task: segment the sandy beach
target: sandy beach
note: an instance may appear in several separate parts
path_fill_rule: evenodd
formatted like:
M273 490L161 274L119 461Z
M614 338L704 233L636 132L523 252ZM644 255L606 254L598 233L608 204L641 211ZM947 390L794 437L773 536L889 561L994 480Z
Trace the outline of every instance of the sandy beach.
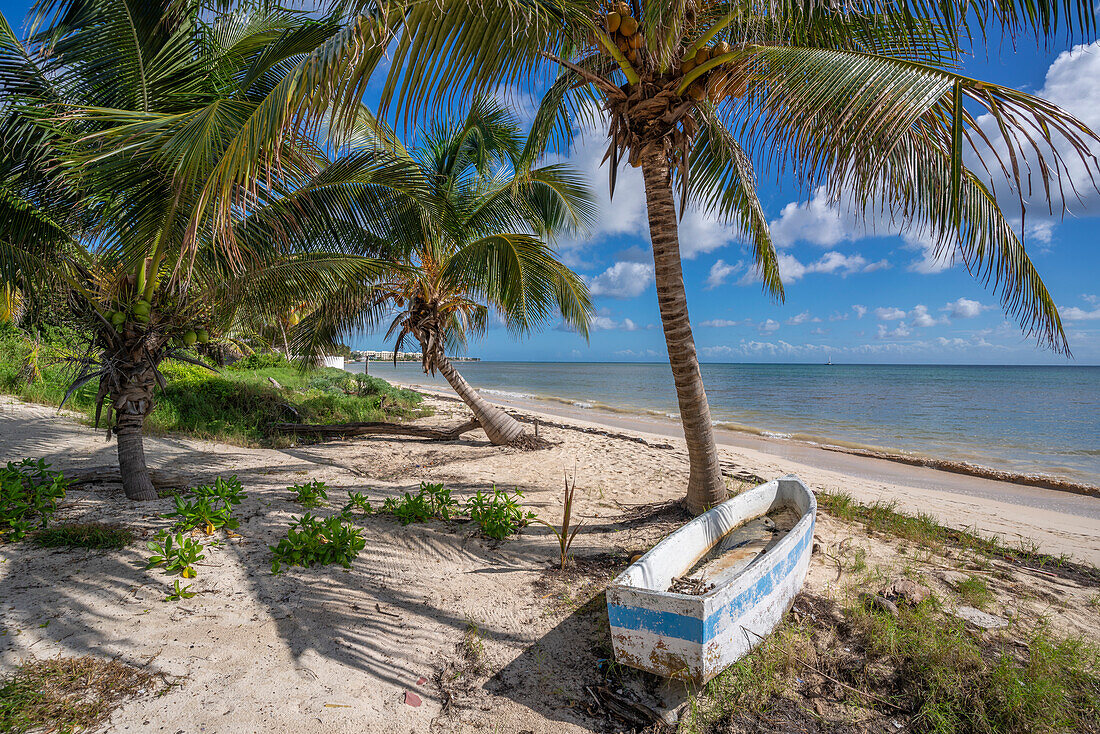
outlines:
M478 430L449 443L385 436L275 449L250 449L169 435L146 439L149 463L205 483L217 475L238 474L249 496L239 508L239 537L216 536L194 582L198 596L175 604L163 602L168 576L142 569L144 542L116 552L47 550L24 544L0 547L0 671L32 658L90 654L151 666L175 684L162 695L131 700L115 713L108 729L120 732L411 732L440 731L571 732L608 730L598 713L587 713L585 686L593 680L606 627L600 627L598 596L612 575L684 520L667 503L680 497L687 479L683 442L670 432L601 424L542 411L540 433L552 446L534 452L491 446ZM1100 564L1100 499L1017 486L839 454L830 463L800 447L738 444L723 437L722 459L733 489L751 475L770 478L795 472L817 492L847 491L860 501L895 500L904 511L929 513L949 525L1000 534L1010 543L1031 539L1045 552ZM349 571L333 565L271 575L269 548L301 510L285 487L306 478L324 480L330 487L329 512L341 507L349 491L364 492L374 503L416 488L422 480L443 482L461 496L496 485L525 492L525 505L552 522L560 516L563 472L578 474L577 512L586 523L574 546L583 573L562 577L553 568L557 545L548 528L532 526L506 542L487 541L462 522L402 526L378 515L359 520L368 543ZM4 399L0 403L0 458L44 457L62 470L111 465L116 446L56 409ZM806 589L827 597L853 581L830 559L856 546L870 563L920 574L939 593L949 594L959 561L912 553L903 541L867 534L822 513ZM996 611L1016 618L1045 617L1060 632L1096 638L1093 585L995 562L1006 580L998 580ZM70 491L59 515L65 521L123 521L146 539L168 525L169 500L130 505L115 486L91 485ZM439 397L428 397L436 415L419 421L431 426L454 426L469 417L464 405ZM470 634L482 641L484 651L474 666L464 650Z

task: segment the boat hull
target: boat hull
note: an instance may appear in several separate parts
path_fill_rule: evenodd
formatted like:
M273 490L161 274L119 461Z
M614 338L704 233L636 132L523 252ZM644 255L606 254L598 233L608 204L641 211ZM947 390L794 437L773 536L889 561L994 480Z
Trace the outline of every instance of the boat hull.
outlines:
M695 518L662 541L620 575L607 589L607 604L616 661L663 676L705 682L745 655L772 631L790 607L803 584L811 556L817 505L813 494L796 476L788 476L753 488ZM733 527L783 505L793 508L800 517L794 528L739 575L705 594L696 596L665 591L674 577L682 575Z

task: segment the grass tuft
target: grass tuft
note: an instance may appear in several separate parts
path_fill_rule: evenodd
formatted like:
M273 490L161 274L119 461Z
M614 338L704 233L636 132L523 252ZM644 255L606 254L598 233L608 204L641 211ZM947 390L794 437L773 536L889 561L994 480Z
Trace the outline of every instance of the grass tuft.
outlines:
M84 656L27 662L0 680L0 732L15 734L34 731L72 732L97 728L104 724L114 710L130 697L162 691L165 685L160 676L116 660L110 661Z
M39 531L33 535L34 542L41 547L52 548L69 547L108 550L119 550L133 542L134 538L132 531L125 527L117 524L92 522L88 523L75 523L63 524Z

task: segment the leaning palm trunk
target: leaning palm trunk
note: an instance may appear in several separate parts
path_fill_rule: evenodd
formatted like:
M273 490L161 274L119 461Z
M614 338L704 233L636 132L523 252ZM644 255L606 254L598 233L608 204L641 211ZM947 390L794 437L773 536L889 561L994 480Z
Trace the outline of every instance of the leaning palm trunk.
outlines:
M649 146L641 156L655 269L656 287L668 354L676 388L681 418L688 450L690 471L686 503L689 512L697 514L726 499L728 495L721 472L707 398L702 380L689 318L679 250L676 212L667 155L658 144Z
M520 441L527 435L524 427L517 421L502 410L483 399L479 393L468 384L443 354L438 354L434 360L435 366L455 391L471 410L490 440L495 445L513 444Z

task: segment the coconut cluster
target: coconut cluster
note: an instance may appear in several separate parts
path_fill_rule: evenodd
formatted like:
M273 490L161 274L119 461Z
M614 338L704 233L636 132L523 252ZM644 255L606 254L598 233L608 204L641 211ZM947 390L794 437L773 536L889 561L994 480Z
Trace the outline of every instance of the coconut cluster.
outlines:
M644 36L639 31L639 24L637 19L633 17L630 5L624 1L613 5L613 9L605 17L605 28L615 44L631 64L636 64L639 60L639 55L645 44Z
M698 67L712 60L730 53L731 48L727 42L721 41L711 46L704 46L698 49L692 56L683 58L681 62L681 73L686 75ZM725 90L716 89L717 85L711 83L716 72L722 73L721 64L712 68L697 78L687 90L687 94L695 100L701 100L707 97L708 86L712 87L710 91L713 98L721 95Z

